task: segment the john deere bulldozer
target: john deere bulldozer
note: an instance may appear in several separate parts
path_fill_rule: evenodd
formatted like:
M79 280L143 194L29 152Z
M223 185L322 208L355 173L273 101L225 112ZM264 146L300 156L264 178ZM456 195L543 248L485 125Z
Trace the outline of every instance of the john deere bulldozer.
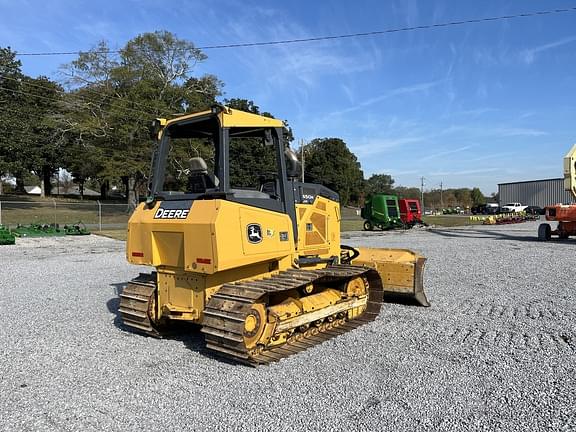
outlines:
M353 248L340 244L340 210L338 194L322 185L296 181L299 170L297 158L287 144L282 121L215 105L211 110L183 116L170 120L156 119L154 134L158 141L154 152L148 199L133 212L128 225L127 258L131 263L155 267L155 271L132 280L120 295L120 312L125 326L152 336L161 336L171 323L182 321L200 324L208 349L228 358L253 365L269 363L294 354L376 319L387 293L413 298L422 305L429 305L423 289L424 257L408 250ZM258 167L246 166L252 158L243 158L237 148L253 150L274 169L256 173ZM255 184L240 184L248 178L257 179Z

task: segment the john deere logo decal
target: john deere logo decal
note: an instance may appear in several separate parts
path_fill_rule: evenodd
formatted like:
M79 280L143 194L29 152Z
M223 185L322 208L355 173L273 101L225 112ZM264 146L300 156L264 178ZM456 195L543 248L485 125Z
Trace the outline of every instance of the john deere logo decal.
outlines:
M258 224L251 224L247 225L247 231L248 241L251 243L255 243L253 244L260 243L262 240L262 230L260 225Z

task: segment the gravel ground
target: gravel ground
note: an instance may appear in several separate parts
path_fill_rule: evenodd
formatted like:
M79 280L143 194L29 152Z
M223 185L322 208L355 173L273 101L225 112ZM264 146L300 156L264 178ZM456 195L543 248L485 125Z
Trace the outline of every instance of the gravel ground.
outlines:
M485 226L386 233L345 233L345 244L413 249L428 257L425 284L432 308L387 303L376 321L276 364L255 369L220 361L203 352L202 338L196 334L165 340L144 337L123 330L117 321L117 289L143 269L125 263L124 243L101 237L19 239L17 246L1 246L0 315L0 430L62 431L219 430L452 430L523 431L532 430L576 430L576 313L574 282L576 240L540 243L535 240L537 222L508 226Z

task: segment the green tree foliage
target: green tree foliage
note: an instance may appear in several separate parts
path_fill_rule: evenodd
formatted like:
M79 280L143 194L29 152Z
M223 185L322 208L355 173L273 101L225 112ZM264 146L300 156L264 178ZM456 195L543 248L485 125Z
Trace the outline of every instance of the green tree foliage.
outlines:
M232 138L230 144L230 183L232 187L258 187L260 183L263 179L267 179L272 180L278 172L275 152L273 146L266 146L263 139L255 138ZM270 113L266 112L261 113L259 108L253 101L245 99L233 98L224 100L225 105L231 108L260 115L271 118L275 118Z
M58 128L58 119L62 111L62 99L63 89L57 84L45 77L31 78L24 75L20 69L21 65L10 48L0 48L0 102L2 109L0 116L0 174L11 173L17 180L17 191L23 192L24 179L28 173L33 172L41 181L43 193L50 194L51 186L51 177L63 162L63 147Z
M486 204L486 199L482 193L479 188L476 187L472 189L470 194L473 204L474 205Z
M169 117L187 112L206 109L215 102L215 97L219 95L222 84L215 76L192 77L191 73L196 64L205 60L206 56L190 42L179 39L167 30L141 34L129 41L116 58L110 54L107 44L102 42L92 50L80 54L77 59L62 68L68 78L67 82L73 90L70 97L77 108L70 112L70 127L66 129L72 143L71 162L74 171L83 178L94 175L82 161L75 160L74 155L81 155L94 161L94 165L100 165L98 176L104 181L121 176L127 186L129 203L134 206L146 183L153 142L149 136L148 126L154 117Z
M391 194L393 191L393 187L394 181L391 175L385 174L373 174L366 182L365 188L367 195L380 194Z
M26 77L23 81L22 88L26 98L22 108L23 114L26 119L26 126L24 130L27 136L28 145L20 153L20 157L27 171L34 172L41 182L43 195L50 195L52 186L51 181L58 168L64 165L65 143L60 132L59 125L61 119L63 107L63 90L61 86L45 77L33 78Z
M463 208L469 207L486 201L479 188L451 188L442 190L438 189L431 190L424 193L424 200L426 208L432 208L439 209L459 206ZM416 191L420 194L420 189L412 188Z
M25 124L21 111L23 96L20 92L22 91L22 80L24 76L21 71L21 62L16 59L16 53L9 48L0 48L0 104L2 108L0 112L0 176L10 173L17 177L18 182L17 186L22 190L24 185L22 180L25 169L18 156L19 151L25 144L25 139L22 132ZM0 193L3 184L0 180Z
M421 191L419 188L413 187L407 187L399 186L395 188L394 188L393 192L397 195L399 199L421 199Z
M454 189L454 193L456 201L458 202L461 207L471 207L472 205L471 190L466 188L465 188Z
M305 180L310 182L322 184L337 192L340 196L341 203L345 205L358 202L363 192L363 187L364 179L360 164L355 156L348 148L345 142L339 138L323 138L313 140L306 146L305 153Z

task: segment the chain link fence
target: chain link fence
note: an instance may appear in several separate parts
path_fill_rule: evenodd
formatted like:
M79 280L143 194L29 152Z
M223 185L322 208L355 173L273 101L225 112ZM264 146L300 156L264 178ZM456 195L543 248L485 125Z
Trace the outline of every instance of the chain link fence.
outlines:
M129 218L131 214L131 210L127 204L107 203L97 201L75 202L68 202L55 200L39 201L22 201L0 200L0 225L14 227L18 225L39 224L49 224L62 225L81 223L91 230L114 230L125 229Z

